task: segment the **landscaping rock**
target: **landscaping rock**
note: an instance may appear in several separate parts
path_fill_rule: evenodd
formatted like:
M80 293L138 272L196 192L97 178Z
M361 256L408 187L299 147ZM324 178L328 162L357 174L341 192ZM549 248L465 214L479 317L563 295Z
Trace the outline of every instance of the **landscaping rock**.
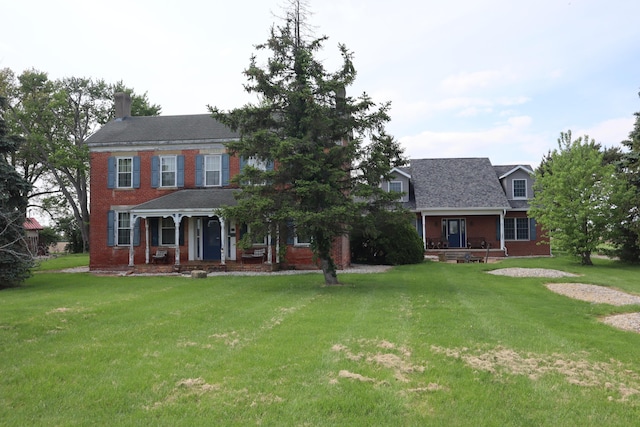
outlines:
M207 272L203 270L194 270L192 271L191 272L191 278L206 278L207 276Z

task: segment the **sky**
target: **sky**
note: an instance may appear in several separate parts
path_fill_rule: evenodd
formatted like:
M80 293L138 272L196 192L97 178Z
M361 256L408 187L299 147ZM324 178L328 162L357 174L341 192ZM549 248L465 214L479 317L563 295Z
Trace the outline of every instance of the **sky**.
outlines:
M408 158L488 157L493 164L528 164L535 168L545 154L556 148L560 132L571 130L574 137L586 135L607 147L616 146L628 136L640 107L640 1L630 0L308 0L310 24L315 36L329 37L318 57L330 71L340 66L339 43L352 50L358 79L347 91L352 97L366 92L376 103L392 102L387 131L401 143ZM138 94L146 93L150 102L162 106L162 115L203 114L209 104L226 110L240 107L255 99L244 91L245 71L257 44L267 41L271 25L280 23L287 0L148 0L23 0L1 2L0 15L4 35L0 39L0 68L9 68L18 74L29 68L48 73L50 78L88 77L114 83L121 80Z

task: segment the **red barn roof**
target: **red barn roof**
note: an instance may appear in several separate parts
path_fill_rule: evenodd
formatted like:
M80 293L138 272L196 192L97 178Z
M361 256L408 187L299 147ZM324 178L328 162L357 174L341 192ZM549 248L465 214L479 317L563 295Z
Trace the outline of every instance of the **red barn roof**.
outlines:
M38 221L34 218L26 218L25 223L24 221L23 228L26 230L42 230L43 228Z

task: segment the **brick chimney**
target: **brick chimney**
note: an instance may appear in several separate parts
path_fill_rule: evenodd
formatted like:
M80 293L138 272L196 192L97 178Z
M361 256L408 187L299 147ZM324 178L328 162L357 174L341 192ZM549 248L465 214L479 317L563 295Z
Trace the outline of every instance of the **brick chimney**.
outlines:
M123 92L119 92L114 94L115 106L115 121L121 121L126 118L131 116L131 98L129 94Z

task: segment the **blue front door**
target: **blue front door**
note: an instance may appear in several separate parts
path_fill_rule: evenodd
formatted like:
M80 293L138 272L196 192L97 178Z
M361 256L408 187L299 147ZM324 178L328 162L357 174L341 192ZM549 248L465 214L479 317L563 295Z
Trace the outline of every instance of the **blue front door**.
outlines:
M447 219L446 222L447 236L449 248L460 248L465 247L466 240L465 223L465 219Z
M219 220L216 218L209 218L204 220L203 233L203 260L221 260L221 228Z

